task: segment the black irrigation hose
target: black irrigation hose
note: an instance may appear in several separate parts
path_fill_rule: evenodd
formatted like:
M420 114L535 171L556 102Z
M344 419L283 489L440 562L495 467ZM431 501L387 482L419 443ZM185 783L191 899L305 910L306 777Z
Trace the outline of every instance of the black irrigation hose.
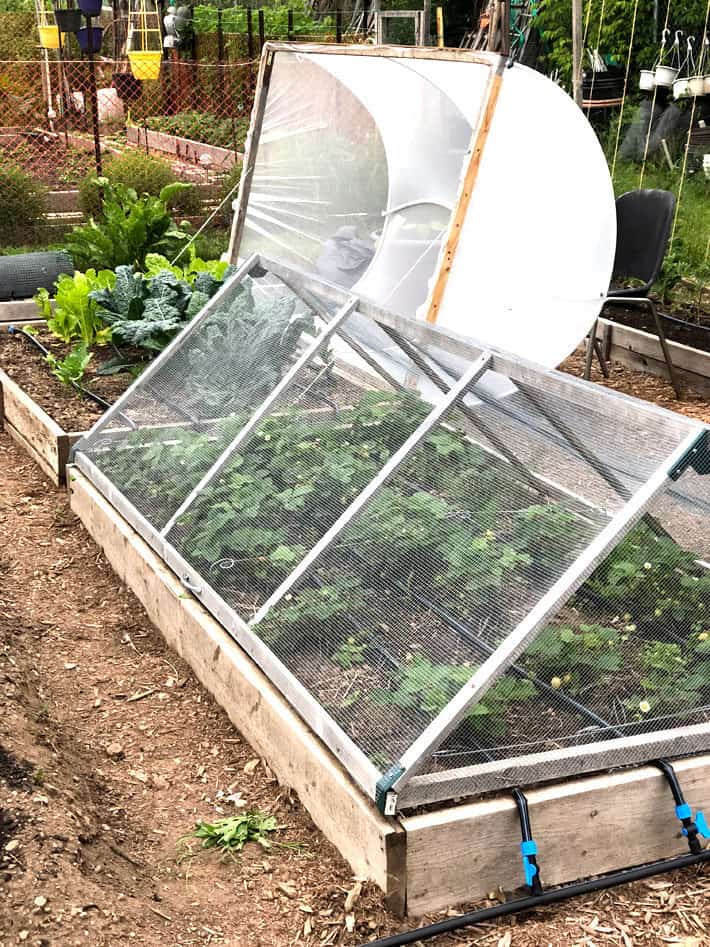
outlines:
M41 352L45 359L52 354L42 343L31 334L22 329L19 329L13 325L10 325L7 330L9 335L17 335L21 336L27 340L36 348ZM77 382L71 381L70 383L79 393L88 398L105 410L110 409L113 405L100 396L92 392Z
M710 849L697 854L690 854L654 862L634 868L627 869L597 878L575 883L546 891L538 895L523 898L449 918L433 924L366 943L360 947L401 947L502 917L514 915L636 881L710 861Z

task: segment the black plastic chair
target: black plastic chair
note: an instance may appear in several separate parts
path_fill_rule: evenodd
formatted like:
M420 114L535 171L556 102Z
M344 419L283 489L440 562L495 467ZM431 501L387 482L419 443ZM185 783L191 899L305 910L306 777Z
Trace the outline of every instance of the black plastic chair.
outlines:
M672 228L676 204L675 194L662 190L634 190L621 195L616 202L617 224L617 242L612 281L603 305L619 301L631 306L645 307L651 311L671 382L677 397L681 395L662 323L655 305L648 295L659 275L663 264ZM604 375L608 378L608 370L597 334L596 321L588 338L584 378L590 378L593 356L596 351ZM613 283L631 279L640 280L643 285L630 288L620 288Z

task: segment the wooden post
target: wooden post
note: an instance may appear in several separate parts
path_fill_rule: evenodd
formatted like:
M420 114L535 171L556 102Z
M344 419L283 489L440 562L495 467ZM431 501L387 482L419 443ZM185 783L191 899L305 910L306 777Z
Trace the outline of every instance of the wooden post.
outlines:
M444 32L443 9L441 6L436 6L437 44L438 48L444 48Z
M583 0L572 0L572 24L573 58L572 91L575 103L582 109L583 103L582 70L583 42Z
M264 12L263 8L259 8L258 13L259 46L260 54L265 42L265 21Z
M427 46L431 46L431 0L423 0L423 5L422 16L423 20L422 39L422 45Z

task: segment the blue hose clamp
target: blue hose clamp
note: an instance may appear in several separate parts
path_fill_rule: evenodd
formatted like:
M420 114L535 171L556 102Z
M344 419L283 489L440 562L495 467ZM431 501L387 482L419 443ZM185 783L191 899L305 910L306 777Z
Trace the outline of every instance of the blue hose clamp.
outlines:
M528 887L532 887L533 882L539 870L537 866L531 863L530 856L536 856L538 852L537 845L534 840L522 841L520 846L521 850L526 883Z

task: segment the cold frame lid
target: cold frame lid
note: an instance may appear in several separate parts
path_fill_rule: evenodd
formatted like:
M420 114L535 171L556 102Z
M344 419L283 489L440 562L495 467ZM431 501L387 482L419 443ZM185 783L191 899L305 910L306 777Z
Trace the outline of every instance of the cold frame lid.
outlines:
M614 199L606 161L592 128L566 94L547 78L518 64L506 69L498 57L464 52L385 47L369 48L267 45L270 69L265 71L263 123L250 144L233 243L242 259L256 251L301 268L399 314L429 321L548 366L556 365L579 344L597 317L611 277L616 235Z

